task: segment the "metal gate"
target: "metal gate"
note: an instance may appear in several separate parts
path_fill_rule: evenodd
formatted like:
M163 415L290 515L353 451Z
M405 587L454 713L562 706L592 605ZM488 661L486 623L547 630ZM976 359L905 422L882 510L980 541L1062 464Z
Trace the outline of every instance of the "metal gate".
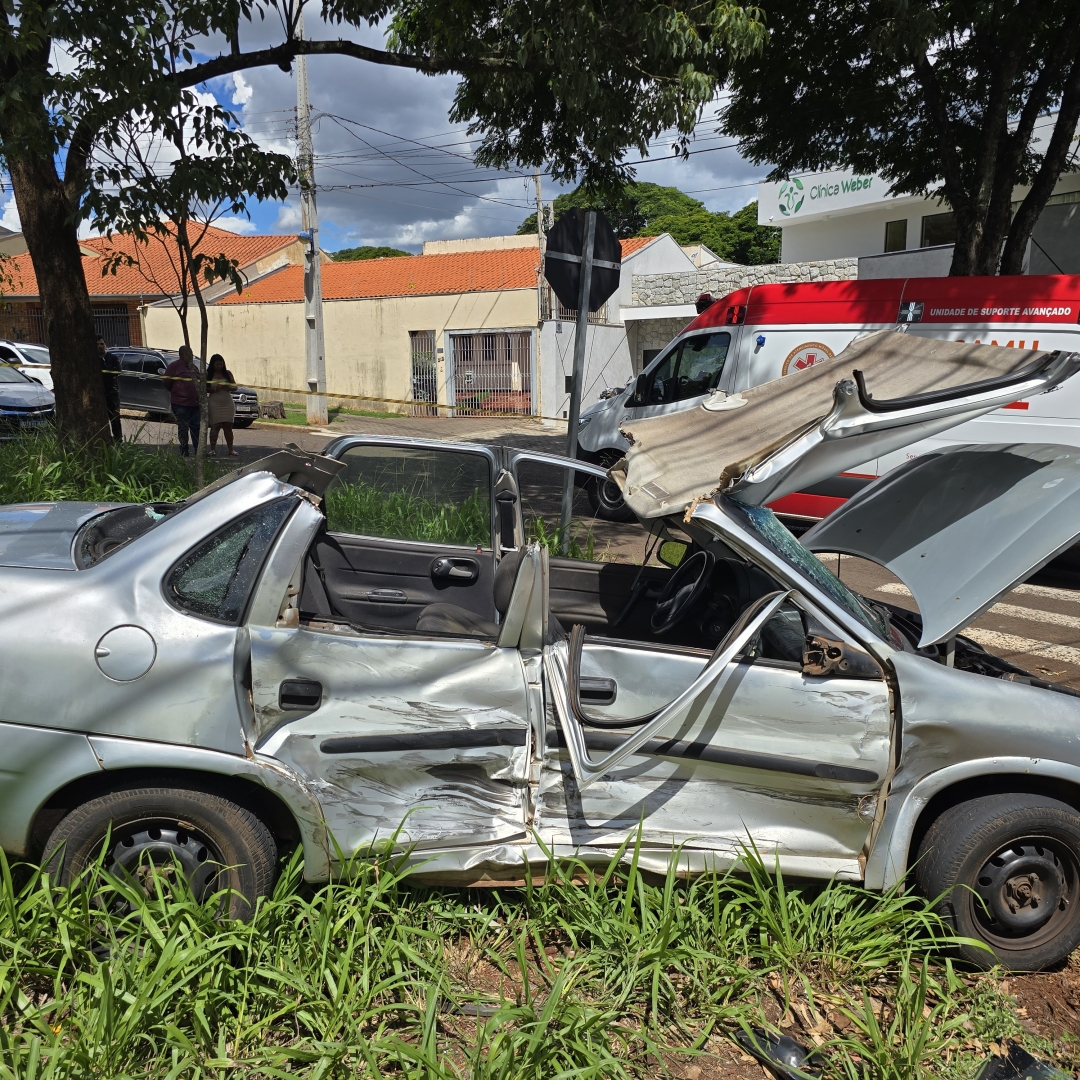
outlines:
M513 413L528 415L532 412L531 390L532 376L532 331L480 332L449 335L453 376L451 381L455 415L482 415L486 413Z
M437 415L438 384L435 344L436 332L433 330L409 331L411 360L411 400L416 403L412 406L412 415Z

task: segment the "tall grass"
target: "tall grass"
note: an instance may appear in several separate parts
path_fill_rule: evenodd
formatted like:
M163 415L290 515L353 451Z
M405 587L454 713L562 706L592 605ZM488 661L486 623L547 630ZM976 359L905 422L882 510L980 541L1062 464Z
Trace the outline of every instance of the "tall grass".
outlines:
M404 489L389 490L358 480L333 485L325 495L328 525L331 530L375 536L449 544L490 546L491 541L491 504L477 491L459 501L430 497Z
M895 895L877 899L848 884L793 890L748 859L749 875L653 880L638 872L632 853L629 868L615 861L599 876L580 863L561 864L542 885L482 892L413 886L399 864L388 858L351 864L340 881L317 888L303 885L295 857L288 865L273 897L260 903L250 923L214 921L215 905L200 906L171 886L149 895L120 881L84 891L60 891L35 869L18 885L0 862L0 1078L26 1080L60 1077L367 1077L400 1076L428 1080L659 1076L674 1054L727 1053L728 1037L742 1026L766 1023L820 1043L831 1077L910 1080L926 1075L970 1077L978 1055L968 1034L992 1021L1006 1035L1018 1031L1007 1001L983 978L962 979L936 957L946 932L923 902Z
M27 433L0 443L0 504L70 500L126 502L175 501L193 493L194 476L190 460L180 457L175 450L155 449L129 442L92 449L82 448L59 438L54 432L48 430L38 433ZM209 471L208 481L216 476Z
M587 529L582 543L581 522L571 522L564 526L550 524L540 516L528 520L525 524L526 542L534 542L547 549L551 556L561 556L564 537L569 533L569 539L564 557L592 562L597 560L595 541L591 529Z

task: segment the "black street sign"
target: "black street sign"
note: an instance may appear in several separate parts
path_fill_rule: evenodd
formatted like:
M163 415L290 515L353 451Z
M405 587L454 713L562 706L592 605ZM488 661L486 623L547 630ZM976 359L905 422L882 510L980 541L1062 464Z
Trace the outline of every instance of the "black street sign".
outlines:
M576 309L580 299L581 265L586 233L586 210L574 209L563 214L547 235L544 274L564 308ZM588 311L596 312L619 287L621 260L621 246L604 214L595 210L596 221Z

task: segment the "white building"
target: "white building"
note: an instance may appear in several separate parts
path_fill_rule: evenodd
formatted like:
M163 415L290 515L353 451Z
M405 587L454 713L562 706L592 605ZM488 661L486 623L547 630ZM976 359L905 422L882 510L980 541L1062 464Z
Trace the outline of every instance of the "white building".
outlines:
M948 205L937 199L892 195L888 182L879 177L844 170L795 176L781 183L762 183L758 190L758 223L782 228L781 263L859 257L859 277L932 276L948 274L956 225ZM1033 233L1026 261L1027 274L1080 273L1080 172L1069 172L1061 178ZM1056 115L1040 119L1035 148L1049 137ZM1014 206L1024 197L1028 189L1019 186L1014 192Z

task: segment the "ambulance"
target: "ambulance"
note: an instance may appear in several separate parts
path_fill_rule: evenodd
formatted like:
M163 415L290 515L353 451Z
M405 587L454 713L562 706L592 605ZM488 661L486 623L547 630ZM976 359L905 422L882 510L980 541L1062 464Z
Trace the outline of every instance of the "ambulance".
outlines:
M901 324L912 335L1017 348L1080 351L1080 275L879 279L797 284L765 284L739 290L712 302L624 389L605 389L599 402L582 413L578 435L580 458L608 466L629 447L620 430L627 421L695 407L716 389L730 394L775 379L838 354L859 335ZM869 462L806 491L784 497L771 506L777 513L796 519L819 520L877 476L936 447L964 443L1061 443L1080 446L1080 379L1074 379L1032 400L1017 402L901 451ZM610 482L588 489L597 516L619 520L626 512L617 487Z

